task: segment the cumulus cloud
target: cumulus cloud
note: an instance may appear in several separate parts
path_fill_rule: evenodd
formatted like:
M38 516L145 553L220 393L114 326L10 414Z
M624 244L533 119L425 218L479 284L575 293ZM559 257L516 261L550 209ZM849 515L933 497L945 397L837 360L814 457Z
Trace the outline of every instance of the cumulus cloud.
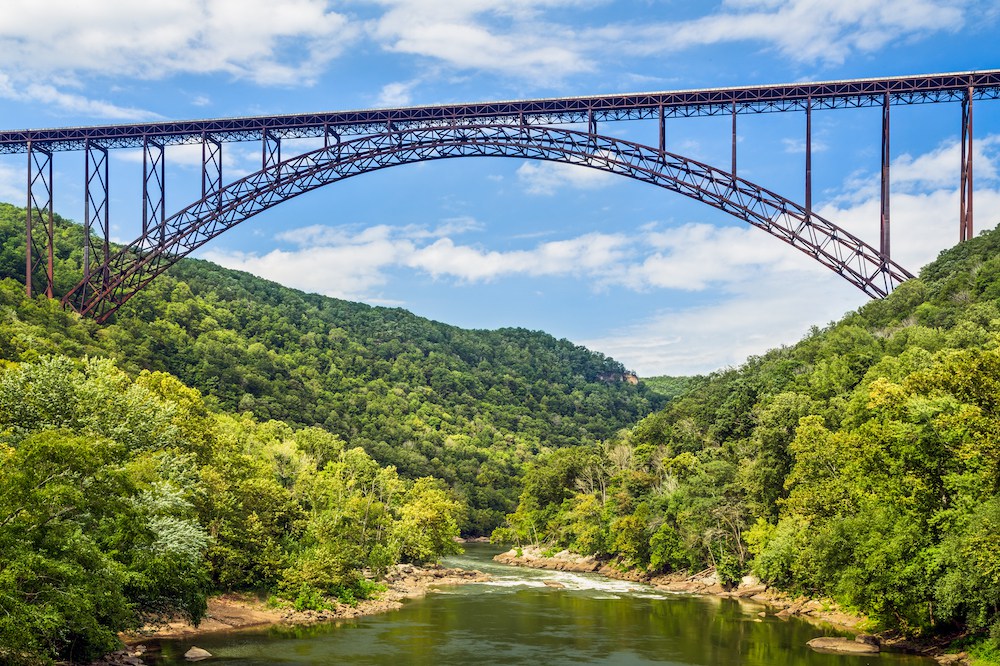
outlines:
M450 238L443 238L414 252L406 263L409 267L419 269L435 277L449 276L466 282L489 281L500 277L519 274L533 277L574 275L593 276L613 272L626 255L626 249L632 241L624 235L593 233L571 239L542 243L531 249L505 252L483 250L476 247L456 245Z
M961 146L958 140L948 140L940 144L936 149L915 157L907 153L896 158L891 165L891 177L893 185L903 187L907 189L933 187L943 187L955 184L961 159ZM997 179L997 161L1000 148L1000 136L990 135L982 138L977 137L973 143L973 155L975 178L982 182L991 182Z
M694 48L729 43L753 43L797 62L837 64L856 54L871 54L891 44L940 32L954 32L991 12L987 3L929 0L728 0L699 18L673 21L664 9L649 8L641 23L610 22L587 10L608 4L599 0L370 0L339 4L328 0L211 0L165 0L153 3L116 0L82 3L72 0L8 0L0 17L0 47L5 55L0 70L15 86L0 84L0 97L48 103L67 111L120 120L149 119L152 113L88 96L85 83L112 73L119 79L160 79L180 75L221 74L262 85L311 85L350 47L366 42L391 53L418 59L417 76L411 80L384 83L376 99L379 105L409 104L415 87L431 72L481 72L538 85L552 85L570 76L598 72L610 51L629 57L653 57Z
M0 200L10 202L16 202L20 205L23 205L26 198L24 182L25 176L23 169L15 168L6 163L0 162Z
M744 272L741 281L725 291L721 299L691 308L663 310L648 318L633 322L607 335L579 341L584 345L606 353L633 369L641 376L702 374L726 367L739 365L751 356L783 344L791 344L802 338L813 324L835 320L845 312L863 304L867 299L861 292L845 282L832 280L821 272L807 270L794 274L771 273L765 270Z
M412 98L412 90L420 82L417 80L402 82L391 82L383 86L376 101L376 105L380 107L396 107L410 105Z
M610 26L594 32L604 39L620 39L623 48L640 55L675 52L694 47L736 42L758 42L795 61L840 64L854 53L872 53L892 43L943 31L955 32L967 22L964 8L961 4L934 0L727 0L719 11L696 19L678 22L650 22L644 25Z
M222 148L222 160L223 182L230 182L261 169L261 155L260 150L236 143L225 143ZM203 157L202 144L181 144L165 148L167 168L202 169ZM111 154L114 160L140 165L143 161L143 149L122 149Z
M527 193L537 195L552 195L566 187L585 190L596 189L607 186L620 177L613 174L595 169L563 163L542 161L536 162L526 161L518 168L516 174L519 182Z
M116 76L155 79L181 73L226 73L260 83L298 83L315 78L329 61L338 55L356 33L344 15L329 10L327 0L288 0L280 3L258 0L204 2L200 0L168 0L152 3L138 3L127 0L104 0L98 3L82 3L71 0L7 0L0 25L0 43L8 72L81 74L115 72Z
M794 343L807 333L811 325L835 320L868 301L865 295L806 256L753 229L692 224L661 231L650 229L645 241L654 253L628 267L624 284L633 288L693 289L699 285L715 287L720 295L711 302L684 310L667 310L581 343L603 351L645 375L702 373L742 363L749 355L759 354L777 345ZM915 273L958 240L957 142L946 142L923 155L903 155L893 164L894 188L891 200L893 260ZM879 204L876 174L857 174L846 183L842 195L818 208L817 213L872 244L878 236ZM997 186L998 136L977 139L976 159L984 174L975 193L977 230L996 227L1000 218L983 212L1000 210L1000 190Z
M594 3L578 0L478 0L474 2L455 2L451 0L382 0L378 2L386 11L370 24L370 35L388 51L425 57L459 70L477 70L504 74L540 82L558 80L567 75L591 71L595 64L575 30L568 26L545 20L545 9L573 6L583 7Z
M641 23L587 24L586 8L603 3L583 0L480 0L460 3L449 0L380 0L385 12L369 23L369 35L387 51L420 56L458 70L489 71L544 84L599 69L602 55L610 50L644 57L727 43L748 42L778 51L783 57L799 62L837 64L854 54L872 53L892 43L919 38L939 31L955 32L968 23L969 4L936 0L725 0L718 9L696 19L676 21L651 8ZM552 19L557 9L576 6L579 22L573 25Z
M311 84L359 33L359 29L342 14L329 10L329 0L288 0L277 4L268 0L215 1L191 0L164 0L160 2L134 2L130 0L108 0L81 3L74 0L7 0L0 18L0 50L5 54L0 70L0 96L20 101L44 102L68 112L119 120L149 119L155 116L149 112L87 97L82 81L113 72L117 78L159 79L181 74L224 74L262 84Z

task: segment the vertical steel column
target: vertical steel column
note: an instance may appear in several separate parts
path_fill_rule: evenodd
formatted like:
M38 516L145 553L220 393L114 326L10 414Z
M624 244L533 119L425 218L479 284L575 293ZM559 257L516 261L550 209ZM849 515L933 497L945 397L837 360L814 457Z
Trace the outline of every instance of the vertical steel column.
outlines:
M587 115L588 121L588 134L593 138L597 133L597 123L596 119L594 115L593 109L588 109Z
M143 236L147 236L152 226L159 227L159 242L163 241L165 237L165 153L163 145L145 136L143 140L143 211L142 224Z
M811 152L811 111L812 109L811 96L806 99L806 126L805 149L805 203L806 219L810 220L812 211L812 175Z
M265 128L262 133L262 169L268 169L281 163L281 138ZM280 173L275 181L280 181Z
M881 188L880 243L880 256L887 262L890 258L890 103L890 96L887 91L884 95L882 113Z
M54 234L53 199L53 173L52 152L35 146L29 141L27 145L28 168L27 175L26 248L26 263L25 286L26 294L29 298L33 296L33 279L36 272L42 270L41 278L44 283L44 292L49 299L53 296L53 262ZM44 233L44 246L39 245L35 221Z
M732 103L732 156L732 176L735 180L737 171L737 118L736 103L734 99Z
M972 101L973 88L969 87L962 101L962 121L960 195L960 242L971 239L973 235L973 124Z
M666 152L666 121L664 105L663 107L662 103L659 107L659 152L662 154Z
M95 224L102 243L100 261L102 277L100 286L105 287L108 280L108 262L110 258L109 191L108 150L87 139L85 143L85 196L84 227L84 282L89 284L91 279L91 265L93 249L92 234ZM86 284L80 300L85 301L87 297Z
M341 135L337 132L333 130L326 124L324 127L324 147L329 149L331 136L333 137L336 143L336 159L339 163L341 156Z
M324 124L324 147L328 148L330 144L330 139L332 135L338 144L340 141L340 135L336 131L332 130L328 124Z
M222 143L204 131L202 137L202 199L207 199L210 193L214 193L215 205L216 210L221 209L223 156L222 151Z

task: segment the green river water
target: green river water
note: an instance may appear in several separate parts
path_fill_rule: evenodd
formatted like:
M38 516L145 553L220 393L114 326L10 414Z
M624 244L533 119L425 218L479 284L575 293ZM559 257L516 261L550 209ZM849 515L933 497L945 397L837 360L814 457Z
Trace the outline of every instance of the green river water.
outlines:
M162 641L156 664L183 664L183 653L194 644L210 651L215 657L204 664L218 663L232 666L276 664L373 664L399 666L411 664L546 664L663 664L675 666L932 666L930 659L894 654L865 657L815 653L804 644L814 636L838 634L795 619L759 618L763 606L727 599L666 594L645 586L591 575L515 568L491 562L498 549L484 544L468 544L465 555L446 559L446 565L483 570L493 575L494 582L447 588L407 603L401 610L322 626L286 628L208 635L185 641ZM545 580L562 582L563 590L545 586Z

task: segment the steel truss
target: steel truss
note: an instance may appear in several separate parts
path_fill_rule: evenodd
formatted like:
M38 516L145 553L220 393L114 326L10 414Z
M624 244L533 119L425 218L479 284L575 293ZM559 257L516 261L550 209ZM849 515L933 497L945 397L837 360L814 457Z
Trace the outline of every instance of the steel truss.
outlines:
M29 144L27 152L26 262L25 267L25 285L26 295L30 298L35 294L34 285L41 285L40 291L49 298L53 297L54 275L54 223L53 200L53 157L51 151Z
M110 257L109 181L108 150L88 140L85 154L84 236L84 245L83 270L85 281L90 282L91 276L91 265L95 253L93 233L96 229L100 249L99 260L100 271L98 281L105 286L108 280L107 267Z
M752 224L804 252L873 297L883 297L911 274L853 235L794 202L731 173L684 157L611 137L551 127L454 125L445 127L399 130L337 143L280 162L267 164L259 171L210 193L163 221L164 236L152 228L108 260L100 269L112 277L106 284L92 275L73 289L64 299L84 314L93 314L102 322L143 287L177 261L220 234L252 216L299 195L354 176L404 164L459 157L505 157L546 160L584 166L633 178L698 200Z
M395 131L450 125L558 125L626 120L707 116L830 109L880 107L888 96L890 106L1000 98L1000 70L825 82L592 96L302 114L70 128L0 131L0 154L26 153L29 142L50 151L83 150L88 139L109 148L142 148L146 137L153 137L163 146L200 143L207 134L222 142L259 141L265 132L274 138L298 138L381 134L390 127Z
M146 282L169 257L183 256L215 234L211 228L226 228L296 194L351 175L408 162L471 155L526 157L581 164L644 180L700 200L761 227L824 263L872 296L885 296L906 272L890 261L890 180L889 119L892 105L949 102L961 103L960 241L973 236L973 149L972 112L974 100L1000 99L1000 70L827 82L333 112L327 113L0 132L0 154L28 154L26 290L30 296L34 286L53 294L52 162L55 151L85 150L85 203L84 280L70 299L77 306L105 317ZM871 256L868 246L812 213L812 114L816 109L882 108L879 250ZM737 177L737 115L799 110L805 113L805 208ZM143 153L142 236L120 254L109 256L108 150L139 147ZM730 115L732 128L731 164L728 173L666 152L668 118ZM201 200L169 218L166 203L166 147L198 143L202 149ZM261 171L227 186L223 180L223 144L232 141L261 141ZM658 124L658 149L597 136L600 122L654 118ZM284 139L323 137L324 149L282 160ZM602 166L599 145L614 146L615 159ZM591 149L577 153L566 146L587 135ZM325 176L313 176L305 166L311 160L321 161ZM586 134L552 127L573 124L586 127ZM650 155L656 156L662 168L648 167ZM515 130L523 140L514 142L506 135ZM423 157L405 157L427 149Z

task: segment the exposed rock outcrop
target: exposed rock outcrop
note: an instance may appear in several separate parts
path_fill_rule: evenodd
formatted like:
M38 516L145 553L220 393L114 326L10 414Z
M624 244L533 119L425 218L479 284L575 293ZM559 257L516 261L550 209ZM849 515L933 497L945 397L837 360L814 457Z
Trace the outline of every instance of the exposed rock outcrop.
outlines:
M854 639L838 637L818 637L807 642L807 645L814 650L821 652L830 652L852 654L874 654L880 652L880 646Z

